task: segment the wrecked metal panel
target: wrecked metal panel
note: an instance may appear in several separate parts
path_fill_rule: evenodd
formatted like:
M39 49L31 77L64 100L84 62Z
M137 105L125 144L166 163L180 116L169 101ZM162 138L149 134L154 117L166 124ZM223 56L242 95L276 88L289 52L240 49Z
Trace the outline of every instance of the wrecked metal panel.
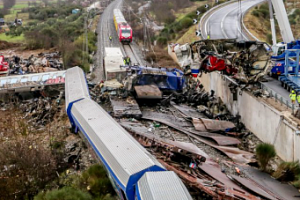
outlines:
M137 94L137 97L140 99L162 99L162 93L156 85L145 85L143 86L134 86L134 88Z
M172 141L167 139L160 138L159 136L152 134L149 133L147 127L146 128L143 124L136 122L131 122L121 121L120 125L122 126L129 131L134 133L148 138L149 139L156 140L159 142L165 143L179 148L200 156L208 157L208 156L205 152L200 149L195 145L190 143L176 141Z
M131 117L140 118L142 115L139 106L134 98L130 96L131 97L125 98L127 99L122 99L115 97L110 97L110 101L113 108L113 112L115 117Z
M217 199L218 196L214 190L216 188L208 187L204 186L199 179L184 172L180 170L175 167L172 166L160 159L157 160L167 169L171 171L174 171L181 179L189 185L193 187L195 187L199 189L207 194L212 197L216 199Z
M193 124L196 130L204 132L207 132L207 130L203 122L201 122L203 121L197 118L193 118L192 121Z
M222 146L233 146L231 145L235 146L240 144L241 143L238 139L226 136L223 136L220 135L216 136L210 136L211 139L215 140L218 144L221 143L222 143Z
M260 187L252 182L244 178L238 176L232 175L231 176L232 178L240 184L242 185L251 191L263 197L264 198L272 200L275 200L276 198L272 196L265 191Z
M229 137L214 133L202 132L195 130L192 124L182 118L179 118L172 115L170 115L159 113L147 111L143 111L143 116L141 118L155 121L160 122L180 131L186 134L191 135L195 135L212 139L213 140L219 145L234 145L241 144L239 140L235 138Z
M179 105L177 105L173 104L175 105L171 105L178 110L187 117L196 118L205 118L205 116L201 113L199 112L195 109L189 106L183 104Z
M255 162L255 159L253 159L254 155L254 154L239 149L235 147L232 147L218 146L207 140L205 140L195 135L191 134L190 135L190 136L199 141L216 149L220 151L237 163L243 164Z
M278 199L285 200L299 200L300 193L298 192L296 188L288 184L284 184L274 179L269 175L256 169L246 166L239 166L239 167L243 172L243 173L247 175L249 179L253 181L261 188L266 191L270 191L270 193Z
M185 183L191 187L196 188L197 188L210 196L214 199L225 200L256 200L260 199L260 198L250 194L246 192L237 186L233 188L228 187L227 185L222 186L224 185L217 184L207 185L208 181L204 179L200 179L181 170L171 165L160 159L159 158L159 162L166 168L171 171L174 171Z
M226 174L221 171L221 169L217 163L211 160L207 160L207 163L202 163L201 165L197 166L206 173L223 184L224 184L224 187L229 188L234 188L237 190L241 190L239 191L245 192L245 190L244 190L236 184L229 179L226 175Z
M235 127L235 126L232 122L228 121L218 120L214 120L202 118L200 120L202 121L208 131L225 131L227 129L231 129Z

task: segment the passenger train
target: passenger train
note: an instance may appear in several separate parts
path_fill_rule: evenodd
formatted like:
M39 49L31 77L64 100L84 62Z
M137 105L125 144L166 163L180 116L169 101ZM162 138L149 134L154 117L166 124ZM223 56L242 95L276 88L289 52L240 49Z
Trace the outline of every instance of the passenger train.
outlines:
M128 43L132 42L132 30L130 26L125 19L120 9L114 9L113 13L113 17L115 26L118 36L120 42L123 43Z
M66 106L66 110L73 129L76 132L80 131L88 141L107 170L109 177L121 200L193 200L184 184L174 172L168 171L148 152L124 129L103 109L96 103L90 97L87 84L84 73L78 66L67 70L66 75L65 88Z

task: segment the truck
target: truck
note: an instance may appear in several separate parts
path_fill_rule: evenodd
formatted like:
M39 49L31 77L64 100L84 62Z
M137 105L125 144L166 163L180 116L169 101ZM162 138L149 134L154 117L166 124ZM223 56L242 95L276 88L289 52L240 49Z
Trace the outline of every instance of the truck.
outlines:
M280 76L279 76L278 80L279 79L283 87L289 91L293 90L297 92L298 94L300 91L300 85L299 66L299 61L300 49L292 49L294 50L287 49L289 50L285 50L285 57L284 70L284 74Z
M287 57L285 51L290 50L300 49L300 40L295 40L292 32L284 4L282 0L268 0L269 4L270 16L272 35L273 46L272 47L273 54L271 57L271 63L272 69L271 67L270 75L277 78L279 76L285 73L284 69L291 70L287 73L295 73L296 64L295 59L296 55L294 51L290 51ZM274 16L273 11L274 7L276 17L280 30L283 40L283 42L277 43L276 40L275 24L273 16ZM286 69L285 65L286 61L285 62L286 57L290 60L289 65Z

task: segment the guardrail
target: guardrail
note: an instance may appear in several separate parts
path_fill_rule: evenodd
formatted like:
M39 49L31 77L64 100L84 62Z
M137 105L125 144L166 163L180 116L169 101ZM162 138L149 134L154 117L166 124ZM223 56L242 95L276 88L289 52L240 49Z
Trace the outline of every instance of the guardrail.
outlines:
M263 93L266 91L269 93L270 97L275 99L275 102L279 102L283 107L283 105L292 110L292 113L296 113L295 112L297 108L298 110L299 106L291 103L290 100L285 98L270 88L266 86L262 83L260 81L260 87ZM222 77L224 81L225 79L233 84L238 86L238 83L230 77L222 74Z
M294 113L294 111L300 106L295 106L297 105L293 104L287 99L283 97L279 94L277 93L273 90L266 86L262 83L260 83L261 87L261 88L263 92L266 91L269 93L270 97L275 99L275 102L279 102L282 104L280 105L284 105L288 108L292 109L292 113Z
M202 25L206 18L215 10L225 6L232 3L237 2L237 0L233 0L231 1L225 2L216 6L213 7L204 13L204 14L201 18L200 20L198 29L201 30L202 38L202 39L206 39L207 35L204 35L204 30L202 28L203 26Z
M253 38L252 39L256 40L257 41L261 41L251 33L247 28L244 23L244 18L245 14L247 14L252 7L253 9L253 6L249 8L244 12L242 13L241 18L242 26L242 30L243 30L245 31L247 35L249 40L250 40L249 36ZM256 4L264 3L262 2L255 4L254 6L258 5Z

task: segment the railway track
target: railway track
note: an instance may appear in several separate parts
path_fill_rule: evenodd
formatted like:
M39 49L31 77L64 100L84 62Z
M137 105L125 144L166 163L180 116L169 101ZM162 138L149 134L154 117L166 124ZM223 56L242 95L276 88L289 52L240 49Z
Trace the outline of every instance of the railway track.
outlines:
M142 63L139 57L134 50L130 44L123 44L121 48L122 48L124 55L130 57L132 65L133 64L137 64L141 65Z

